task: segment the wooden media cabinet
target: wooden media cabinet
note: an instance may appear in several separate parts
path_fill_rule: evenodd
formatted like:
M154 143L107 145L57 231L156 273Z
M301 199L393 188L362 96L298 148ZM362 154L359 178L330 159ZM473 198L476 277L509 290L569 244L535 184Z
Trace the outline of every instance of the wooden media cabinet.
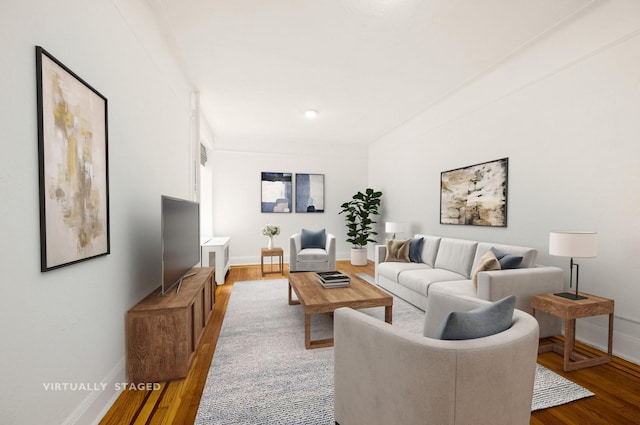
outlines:
M183 281L178 293L175 287L164 295L160 295L160 289L156 290L129 310L126 319L127 357L127 374L130 383L146 383L173 380L183 378L187 375L207 323L213 311L215 300L214 268L205 267L193 269L198 272Z

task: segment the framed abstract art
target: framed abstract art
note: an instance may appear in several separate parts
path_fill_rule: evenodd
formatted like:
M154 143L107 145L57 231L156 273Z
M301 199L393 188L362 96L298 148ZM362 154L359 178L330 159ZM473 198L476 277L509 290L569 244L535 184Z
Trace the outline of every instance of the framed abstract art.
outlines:
M270 172L261 172L261 212L266 213L290 213L292 210L292 173Z
M501 227L507 227L507 207L508 157L496 160L442 172L441 175L440 224L454 224Z
M312 174L296 173L296 188L295 209L296 213L320 213L324 212L324 174Z
M110 253L107 99L45 50L38 46L36 53L38 136L40 203L41 271L47 271Z

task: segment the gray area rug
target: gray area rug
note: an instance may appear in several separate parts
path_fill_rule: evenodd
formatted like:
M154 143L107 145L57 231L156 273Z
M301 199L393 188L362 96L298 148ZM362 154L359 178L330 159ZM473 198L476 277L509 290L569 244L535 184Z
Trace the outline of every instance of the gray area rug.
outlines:
M195 424L259 424L264 425L277 424L308 425L333 424L333 348L306 350L304 344L304 314L301 306L289 306L287 302L287 279L238 282L234 285L196 418ZM594 394L538 364L532 410L543 409L589 396ZM424 313L401 299L394 298L393 325L417 333L421 333ZM313 315L312 320L312 339L331 337L333 321L326 315ZM384 308L373 308L361 311L383 320Z

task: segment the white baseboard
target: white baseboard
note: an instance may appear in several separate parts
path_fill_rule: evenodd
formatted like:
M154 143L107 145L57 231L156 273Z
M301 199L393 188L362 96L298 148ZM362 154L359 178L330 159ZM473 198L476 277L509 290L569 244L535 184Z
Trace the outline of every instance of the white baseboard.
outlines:
M578 322L576 333L576 339L581 342L605 352L607 351L608 335L608 328L602 327L586 320L582 320ZM640 352L640 341L628 335L616 331L616 327L614 323L613 348L613 354L618 357L623 359L640 365L640 357L637 356ZM624 320L617 317L614 320Z
M125 362L124 356L107 375L98 386L104 386L104 390L100 388L92 391L72 413L67 418L62 425L97 425L108 411L121 393L121 388L126 381Z

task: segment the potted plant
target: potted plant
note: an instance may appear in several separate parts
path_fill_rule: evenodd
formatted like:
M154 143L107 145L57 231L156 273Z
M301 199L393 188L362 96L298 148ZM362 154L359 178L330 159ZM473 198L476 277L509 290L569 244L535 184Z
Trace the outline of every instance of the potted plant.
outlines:
M347 242L352 244L351 255L351 265L363 266L367 264L367 252L366 247L369 242L376 242L370 235L377 235L373 228L373 224L377 223L373 219L375 216L380 214L379 209L381 202L382 192L367 188L364 193L359 191L354 195L351 200L342 204L340 214L344 213L347 224Z

